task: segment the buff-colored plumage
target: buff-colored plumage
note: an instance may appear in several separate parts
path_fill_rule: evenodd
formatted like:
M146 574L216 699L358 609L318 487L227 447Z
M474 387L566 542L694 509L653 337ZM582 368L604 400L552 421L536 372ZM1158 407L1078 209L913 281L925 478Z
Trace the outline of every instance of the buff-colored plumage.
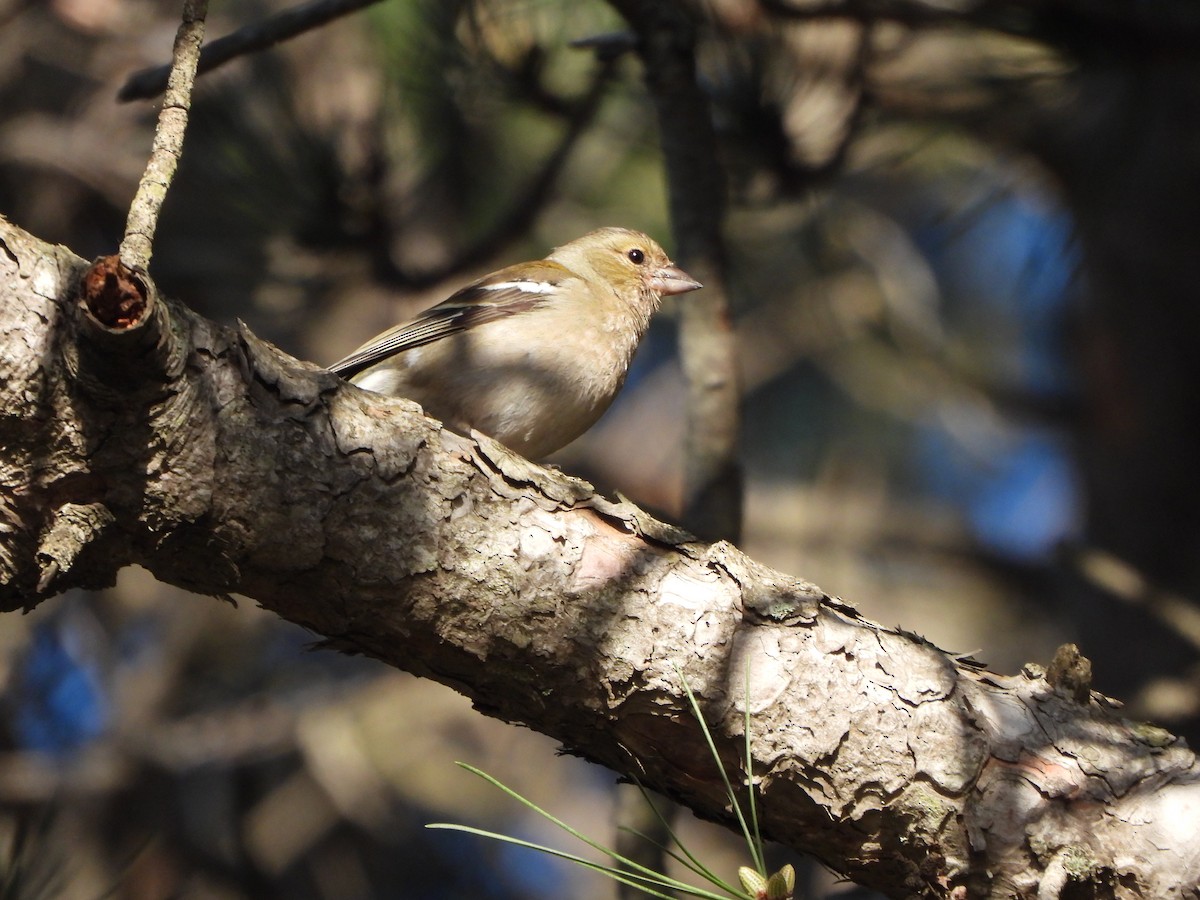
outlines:
M602 228L555 249L546 259L507 267L469 285L413 320L377 336L330 369L365 389L414 399L430 414L458 430L478 429L530 458L540 458L566 445L588 429L606 410L623 383L631 360L663 295L694 290L702 286L673 264L661 247L645 234L621 228Z

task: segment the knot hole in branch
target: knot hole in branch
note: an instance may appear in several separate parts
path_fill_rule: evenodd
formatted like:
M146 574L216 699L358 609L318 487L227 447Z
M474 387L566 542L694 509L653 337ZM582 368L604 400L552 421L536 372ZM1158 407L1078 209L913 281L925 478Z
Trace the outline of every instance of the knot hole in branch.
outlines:
M150 290L146 280L137 271L126 266L117 255L98 258L87 270L81 280L81 299L88 313L100 324L110 329L119 330L127 329L141 321L150 303Z

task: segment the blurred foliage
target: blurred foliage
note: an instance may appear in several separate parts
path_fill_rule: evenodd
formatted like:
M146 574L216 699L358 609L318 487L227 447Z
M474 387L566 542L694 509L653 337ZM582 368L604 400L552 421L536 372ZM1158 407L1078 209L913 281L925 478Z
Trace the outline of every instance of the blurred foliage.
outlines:
M1135 538L1147 522L1111 509L1089 462L1108 434L1094 422L1133 425L1115 375L1128 323L1107 334L1094 327L1103 263L1120 258L1133 273L1169 257L1146 215L1131 233L1114 195L1128 161L1113 133L1137 146L1138 84L1153 83L1146 59L1088 53L1087 34L1050 19L983 28L945 3L942 20L791 18L775 3L714 0L704 4L699 59L734 197L727 232L746 396L747 551L860 604L868 615L1011 671L1087 627L1126 646L1130 657L1096 667L1144 715L1187 729L1198 712L1196 645L1170 623L1198 586L1134 559L1060 553L1123 524ZM132 571L111 592L62 598L0 628L4 755L0 760L0 897L604 897L608 889L508 851L421 830L423 822L447 818L536 838L537 822L512 820L449 763L460 758L482 767L590 834L603 833L614 798L608 774L553 755L549 741L478 716L457 695L365 661L305 651L311 637L252 608L187 597ZM670 236L654 116L632 54L608 62L570 42L623 27L602 0L393 0L202 78L178 180L168 200L153 267L159 285L218 321L239 319L296 355L327 362L481 271L533 255L604 223ZM175 6L140 0L0 2L0 212L32 231L89 257L113 250L151 139L152 105L115 103L126 74L166 57L175 25ZM669 314L655 325L618 406L557 461L672 517L680 504L681 389ZM211 35L284 7L284 3L214 4ZM693 824L713 866L732 875L738 859L716 831ZM1190 196L1139 171L1140 201ZM841 888L812 865L797 896L818 897ZM1166 217L1181 244L1194 239L1197 219L1185 209ZM1187 69L1171 84L1184 105L1200 80ZM1159 334L1180 330L1184 357L1193 333L1164 312ZM1166 636L1131 639L1153 612ZM1146 121L1189 123L1168 104ZM1156 407L1157 422L1187 415L1187 407Z

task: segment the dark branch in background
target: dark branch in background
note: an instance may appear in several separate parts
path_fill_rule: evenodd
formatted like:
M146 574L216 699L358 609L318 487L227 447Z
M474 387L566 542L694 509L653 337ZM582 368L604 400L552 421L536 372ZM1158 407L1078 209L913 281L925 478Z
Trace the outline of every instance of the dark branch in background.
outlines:
M558 177L578 142L592 124L599 109L606 90L615 72L619 53L612 53L606 45L595 49L599 66L593 81L586 94L573 105L566 131L559 144L526 185L514 195L518 198L513 206L499 216L484 233L441 265L423 270L409 270L397 265L390 253L390 230L384 222L376 231L383 237L378 241L377 262L379 279L391 284L408 288L419 288L433 285L463 270L482 263L496 255L504 246L529 229L550 196ZM539 95L540 105L546 107L548 99Z
M1143 41L1162 47L1190 48L1200 36L1200 7L1187 3L1155 6L1152 10L1126 3L1096 2L1089 0L1059 0L1048 7L1025 2L976 4L958 9L907 0L835 0L819 5L794 5L786 0L757 0L772 15L801 20L849 18L861 21L892 21L914 26L964 23L1018 36L1044 37L1037 25L1050 21L1129 39L1129 28ZM241 28L208 44L202 52L197 74L203 74L241 56L256 52L320 27L329 22L377 3L381 0L314 0ZM169 64L135 72L119 90L118 99L125 102L156 97L166 89Z
M1200 37L1200 5L1190 2L1133 4L1119 0L989 0L946 5L928 3L921 0L832 0L817 4L803 4L780 0L757 0L769 14L794 20L851 19L863 22L889 21L913 27L951 25L970 25L1008 35L1033 39L1082 50L1090 45L1104 46L1104 52L1125 56L1155 50L1191 51Z
M173 54L164 100L156 129L150 158L129 209L124 238L120 248L121 261L128 267L145 269L149 264L160 210L174 176L182 150L201 45L204 37L207 0L184 0L182 20L174 41Z
M210 43L201 53L197 74L203 74L241 56L253 53L322 26L335 19L376 3L381 0L315 0L245 26ZM165 65L139 71L130 76L118 93L118 99L123 102L141 99L149 99L159 95L166 89L169 66Z
M638 35L638 50L644 62L646 83L657 110L676 251L681 263L705 284L705 290L682 303L680 352L687 383L686 492L683 522L694 532L708 538L738 539L741 527L742 477L738 459L738 437L740 428L739 379L725 273L725 250L721 232L726 206L726 178L718 157L711 105L699 85L695 65L696 24L687 6L642 0L610 0Z

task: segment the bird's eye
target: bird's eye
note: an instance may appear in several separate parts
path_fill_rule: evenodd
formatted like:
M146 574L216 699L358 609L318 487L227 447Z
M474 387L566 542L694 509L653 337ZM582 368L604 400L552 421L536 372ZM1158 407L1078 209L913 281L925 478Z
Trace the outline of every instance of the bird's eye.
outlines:
M641 249L635 248L628 251L628 258L636 265L640 265L644 262L645 256L644 252Z

